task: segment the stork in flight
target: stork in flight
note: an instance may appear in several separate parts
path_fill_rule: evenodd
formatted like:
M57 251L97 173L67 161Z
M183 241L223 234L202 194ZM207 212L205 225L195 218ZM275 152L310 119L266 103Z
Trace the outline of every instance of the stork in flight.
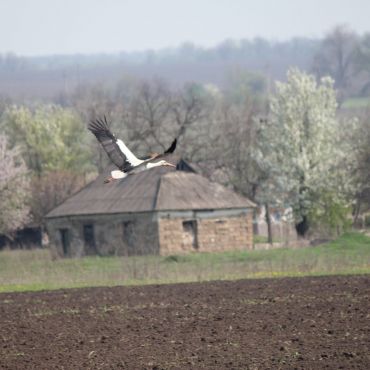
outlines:
M128 174L133 174L156 167L162 166L166 166L177 167L163 159L167 154L173 153L176 147L177 139L174 140L169 148L162 154L155 153L145 158L137 158L127 147L122 140L116 138L109 128L109 126L105 116L104 119L97 119L89 123L88 128L96 137L111 160L119 169L111 171L111 176L104 180L105 183L111 182L112 180L125 178ZM158 159L162 160L155 162Z

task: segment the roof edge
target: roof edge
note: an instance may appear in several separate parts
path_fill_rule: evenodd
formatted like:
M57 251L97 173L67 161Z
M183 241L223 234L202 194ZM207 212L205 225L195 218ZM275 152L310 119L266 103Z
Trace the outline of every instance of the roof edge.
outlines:
M162 209L160 210L154 209L142 211L126 212L99 213L87 213L77 214L50 216L43 216L47 219L64 218L79 216L105 216L122 214L139 214L150 213L169 212L173 212L206 211L212 211L227 210L231 210L235 209L237 210L241 210L245 209L246 210L254 208L249 206L243 206L241 207L233 207L225 208L227 207L219 208L201 208L197 209L193 208L186 209L182 208L174 209Z

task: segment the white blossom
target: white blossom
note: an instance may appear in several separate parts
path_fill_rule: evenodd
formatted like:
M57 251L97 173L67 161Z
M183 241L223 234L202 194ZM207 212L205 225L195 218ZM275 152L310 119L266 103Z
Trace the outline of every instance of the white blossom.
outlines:
M335 92L333 88L334 82L330 77L322 78L318 84L313 76L303 73L296 69L292 69L288 71L286 83L277 82L276 87L276 94L271 98L269 118L261 123L259 149L254 157L268 173L270 177L261 189L259 196L262 201L281 201L295 210L296 221L308 213L321 191L329 191L339 200L344 200L349 188L353 185L347 175L347 169L351 162L350 151L347 147L342 134L343 130L336 117L337 106Z
M22 226L28 221L29 211L29 207L27 204L29 193L29 182L26 176L27 174L27 169L21 157L21 154L17 147L10 149L7 146L7 141L5 136L0 135L0 234L9 234L13 231Z

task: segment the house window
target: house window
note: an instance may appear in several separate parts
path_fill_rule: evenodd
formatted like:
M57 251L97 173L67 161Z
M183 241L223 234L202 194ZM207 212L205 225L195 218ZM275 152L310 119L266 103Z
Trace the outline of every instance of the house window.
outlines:
M135 225L133 221L127 221L123 222L123 241L127 249L127 254L130 255L134 255L135 253Z
M67 229L61 229L59 230L60 234L60 237L64 256L68 256L70 253L70 239L69 230Z
M182 222L185 242L187 245L191 245L193 249L198 250L199 248L198 244L197 231L197 221L195 220L188 220Z
M92 224L85 224L83 227L83 236L86 250L85 250L87 255L96 254L96 247L94 229L94 225Z

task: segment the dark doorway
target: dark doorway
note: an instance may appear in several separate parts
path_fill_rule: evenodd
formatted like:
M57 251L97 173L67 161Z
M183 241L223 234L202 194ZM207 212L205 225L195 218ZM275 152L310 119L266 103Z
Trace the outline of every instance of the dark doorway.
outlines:
M83 227L83 234L85 246L85 253L88 255L96 255L97 253L95 239L94 229L94 225L92 224L85 224Z
M135 252L135 225L133 221L125 221L127 222L123 222L123 241L125 245L127 253L127 255L134 255L139 253Z
M61 241L63 251L63 255L66 257L70 255L70 239L69 230L67 229L59 229Z
M198 250L199 248L198 244L197 231L197 221L195 220L186 220L188 221L183 221L182 226L183 224L183 229L185 238L185 242L187 245L191 245L193 249Z

